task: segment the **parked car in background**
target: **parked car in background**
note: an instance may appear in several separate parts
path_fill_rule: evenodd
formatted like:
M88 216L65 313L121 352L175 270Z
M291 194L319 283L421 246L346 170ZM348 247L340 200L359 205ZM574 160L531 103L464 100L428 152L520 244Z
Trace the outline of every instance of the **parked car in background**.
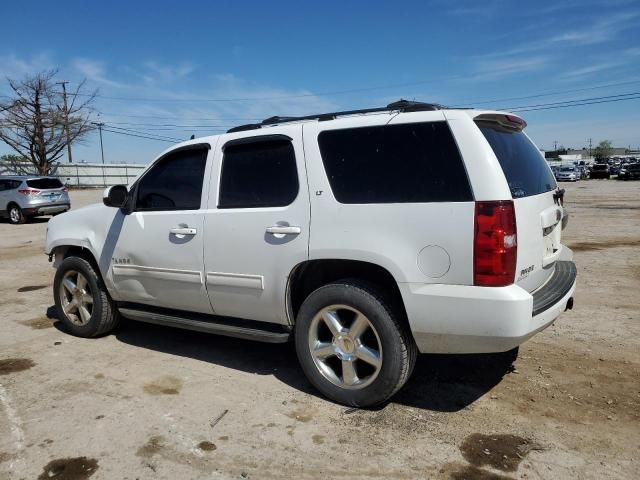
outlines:
M623 180L640 179L640 163L636 163L630 164L623 165L618 174L618 179Z
M592 165L590 173L590 178L594 179L595 178L604 178L609 179L611 174L610 173L610 168L608 164L604 163L597 163Z
M574 182L579 180L581 175L577 168L573 166L562 166L558 171L556 175L557 181L572 181Z
M576 168L579 174L580 179L588 179L589 177L589 171L587 166L583 164L581 165L576 166Z
M621 167L620 164L621 163L613 163L609 165L609 171L610 175L618 175Z
M11 224L21 224L36 216L53 215L65 212L70 209L70 201L66 187L57 178L32 176L1 176L0 181L0 215L8 218Z
M447 108L402 100L384 108L324 114L302 118L272 117L260 123L235 127L225 134L192 140L168 149L129 187L123 185L107 188L102 204L87 206L49 221L45 251L55 259L54 293L59 318L74 335L92 337L107 334L121 318L270 342L294 341L303 372L320 391L335 401L354 406L375 406L395 394L410 376L418 353L477 353L509 351L549 325L572 304L577 271L570 250L562 245L563 195L541 153L523 131L527 122L511 113Z

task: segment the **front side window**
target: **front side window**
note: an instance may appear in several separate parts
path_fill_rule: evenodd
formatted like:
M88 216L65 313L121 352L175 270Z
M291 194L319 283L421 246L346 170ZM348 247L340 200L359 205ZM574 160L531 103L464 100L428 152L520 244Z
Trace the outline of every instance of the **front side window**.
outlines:
M258 141L247 143L233 144L225 146L221 174L218 208L258 208L287 206L293 202L298 195L299 185L294 149L290 141L285 138L266 141Z
M434 122L390 125L322 131L318 140L324 166L336 201L345 204L450 202L461 202L474 200L463 163L452 134L445 121Z
M136 187L137 192L135 209L142 211L173 210L196 210L200 208L204 175L208 150L204 148L175 151L170 153L159 161L141 178Z

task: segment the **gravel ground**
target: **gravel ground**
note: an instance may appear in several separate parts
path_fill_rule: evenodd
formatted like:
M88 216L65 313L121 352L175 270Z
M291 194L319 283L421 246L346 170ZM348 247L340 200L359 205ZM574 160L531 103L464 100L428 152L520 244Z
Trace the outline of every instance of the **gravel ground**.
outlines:
M85 479L289 478L308 479L342 478L541 479L637 479L640 472L640 182L595 180L566 185L566 201L572 215L563 239L574 249L580 277L573 310L564 314L557 323L522 346L514 363L513 355L421 356L409 384L388 404L377 410L349 410L318 397L301 372L291 345L269 345L128 322L112 335L91 341L66 335L55 321L51 286L54 272L43 253L46 218L19 227L0 222L0 426L0 478ZM74 208L100 199L100 191L71 192Z

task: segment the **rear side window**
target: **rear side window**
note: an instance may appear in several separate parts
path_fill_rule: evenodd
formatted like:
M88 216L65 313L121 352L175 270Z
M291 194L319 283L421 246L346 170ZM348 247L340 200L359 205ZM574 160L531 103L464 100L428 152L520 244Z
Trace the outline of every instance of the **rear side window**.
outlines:
M478 126L493 150L503 170L513 198L520 198L544 193L556 188L556 182L552 171L536 146L527 138L523 132L511 130L492 122L477 122Z
M298 195L299 186L295 155L293 147L288 139L261 141L225 146L222 167L218 208L257 208L286 206L292 203Z
M323 131L319 136L319 145L325 169L334 195L337 201L344 204L449 202L473 201L473 196L462 160L447 122L430 122Z
M208 150L206 148L198 149L180 150L169 154L156 163L141 179L137 185L136 210L148 211L177 210L195 210L200 209L203 182Z
M25 181L29 187L37 189L53 189L62 188L63 184L58 179L54 178L40 178L36 179L33 179Z

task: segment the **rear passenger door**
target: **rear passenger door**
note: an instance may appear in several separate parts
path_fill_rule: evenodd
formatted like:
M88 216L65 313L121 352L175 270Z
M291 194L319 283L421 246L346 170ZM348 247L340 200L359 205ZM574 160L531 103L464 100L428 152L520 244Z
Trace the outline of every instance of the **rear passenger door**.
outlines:
M215 314L282 324L288 323L285 301L288 275L296 265L308 258L308 247L310 212L300 125L269 128L270 135L260 135L255 132L225 135L220 140L214 156L215 171L205 221L204 255L207 289Z

